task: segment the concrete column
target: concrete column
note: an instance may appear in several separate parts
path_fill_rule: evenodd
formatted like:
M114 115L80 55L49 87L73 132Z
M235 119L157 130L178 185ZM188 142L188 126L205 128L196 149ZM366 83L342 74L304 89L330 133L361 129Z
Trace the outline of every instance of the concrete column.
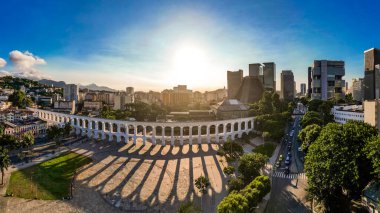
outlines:
M77 118L73 118L75 119L77 124L75 126L75 131L77 135L79 135L81 131L80 122L81 121Z
M129 129L128 124L125 124L125 142L128 143L129 141Z
M224 124L223 127L223 139L225 143L227 140L227 132L226 134L227 128L227 124Z
M146 126L143 126L143 145L147 144L146 143Z
M161 127L162 129L162 141L161 142L162 146L165 146L166 145L165 138L165 127Z
M134 125L134 131L133 142L136 146L137 136L137 127L138 126Z
M118 143L121 142L121 124L120 123L116 123L117 127L116 134L117 141Z
M183 127L180 127L180 144L182 147L183 143Z
M201 144L201 136L202 132L201 131L201 126L198 126L198 144Z
M90 139L92 135L92 122L90 119L88 122L87 133L87 135Z
M189 144L192 145L192 126L190 126L189 129Z
M171 127L171 145L174 146L174 127Z
M86 122L85 121L87 120L83 119L82 120L82 129L81 127L82 136L85 136L86 134Z
M240 134L242 134L241 131L241 124L243 124L238 122L238 135L239 139L242 135Z
M219 143L219 125L217 125L215 129L215 137L216 143Z
M245 121L245 129L243 130L247 131L248 129L248 121Z
M113 139L113 133L112 135L113 131L113 123L109 122L109 127L110 125L109 131L109 135L108 133L109 137L109 141L110 143Z
M152 141L153 145L156 145L156 126L153 126L152 129Z
M210 143L210 126L207 126L206 130L207 134L207 143Z

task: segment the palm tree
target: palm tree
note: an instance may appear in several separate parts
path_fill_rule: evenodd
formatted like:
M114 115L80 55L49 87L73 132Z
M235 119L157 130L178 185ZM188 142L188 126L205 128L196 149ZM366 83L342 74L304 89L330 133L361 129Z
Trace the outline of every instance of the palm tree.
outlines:
M0 147L0 168L2 176L1 183L1 185L5 184L3 183L4 175L4 170L7 170L8 166L9 168L10 163L10 159L8 154L8 150L2 147Z
M195 180L195 185L201 193L202 194L201 201L201 208L202 210L202 205L203 195L207 193L207 189L210 185L210 182L208 178L202 175L200 177Z

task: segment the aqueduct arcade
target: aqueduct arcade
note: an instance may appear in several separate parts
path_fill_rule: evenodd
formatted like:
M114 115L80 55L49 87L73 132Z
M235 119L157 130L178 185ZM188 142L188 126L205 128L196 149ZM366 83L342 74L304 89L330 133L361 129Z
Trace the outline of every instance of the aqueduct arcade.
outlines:
M217 143L224 142L229 138L233 139L242 137L243 133L248 133L254 129L254 117L241 118L237 119L212 121L192 122L145 122L127 121L106 119L66 114L32 108L28 109L37 113L40 119L62 125L69 122L75 130L76 134L99 140L115 141L120 142L127 142L132 139L135 145L138 138L142 139L143 144L150 142L155 146L158 142L162 145L170 144L171 145L182 145L185 143L191 144L196 143L201 144L203 140L209 143Z

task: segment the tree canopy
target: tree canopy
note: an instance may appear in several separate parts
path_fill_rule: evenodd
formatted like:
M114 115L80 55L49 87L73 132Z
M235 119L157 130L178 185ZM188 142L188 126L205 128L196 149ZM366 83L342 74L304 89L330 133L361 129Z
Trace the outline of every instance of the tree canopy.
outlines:
M243 179L245 183L249 183L250 182L255 178L260 175L260 171L263 166L264 166L268 159L268 157L262 154L258 153L247 153L242 156L241 156L239 161L238 170L242 176Z
M370 163L364 151L366 146L366 141L377 134L377 130L368 124L360 122L349 122L344 125L335 123L329 123L322 129L319 136L310 146L307 154L305 158L305 169L308 180L310 194L318 200L323 202L328 210L336 210L344 207L338 206L344 197L349 198L350 196L360 194L361 190L366 186L371 179L371 168ZM348 197L343 193L343 189L347 191Z
M319 125L315 124L310 124L312 125L309 125L305 128L300 131L298 135L299 140L302 142L302 146L301 144L302 149L306 154L307 152L309 147L318 137L322 129Z

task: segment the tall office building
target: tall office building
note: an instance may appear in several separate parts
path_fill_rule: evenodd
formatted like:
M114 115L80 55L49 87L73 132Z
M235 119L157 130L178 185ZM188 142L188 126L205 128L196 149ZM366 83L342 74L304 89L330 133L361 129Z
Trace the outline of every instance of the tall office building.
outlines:
M363 78L356 78L352 79L352 96L354 100L359 101L363 101L364 95Z
M167 106L186 106L189 104L190 104L192 96L192 90L188 90L186 85L178 85L177 87L173 87L173 89L171 90L165 89L167 90L162 91L161 95L162 95L163 104Z
M260 66L263 66L259 63L252 63L254 64L249 64L249 76L253 76L258 77L260 75L260 71L262 67Z
M227 82L228 98L231 99L235 99L240 87L243 80L243 70L239 69L238 71L227 71Z
M380 64L380 49L375 48L371 48L371 49L364 51L364 100L368 100L377 99L380 97L380 73L376 71L376 65Z
M330 98L344 98L344 94L345 82L342 78L345 74L345 66L344 61L317 60L314 60L311 69L311 86L312 88L311 99L315 99L326 100Z
M281 73L281 85L280 98L286 100L292 100L294 99L294 95L295 85L293 72L290 70L283 70Z
M66 84L63 89L64 91L63 90L64 99L67 101L75 101L77 104L79 97L79 86L74 84Z
M313 68L309 67L308 68L308 83L307 87L308 85L307 93L308 97L311 97L312 89L311 83L312 81L311 69Z
M263 63L263 69L262 82L265 89L268 90L276 91L276 80L275 82L276 76L276 66L274 62L266 62L268 63Z
M302 96L306 95L306 84L305 83L301 83L300 86L300 95Z

